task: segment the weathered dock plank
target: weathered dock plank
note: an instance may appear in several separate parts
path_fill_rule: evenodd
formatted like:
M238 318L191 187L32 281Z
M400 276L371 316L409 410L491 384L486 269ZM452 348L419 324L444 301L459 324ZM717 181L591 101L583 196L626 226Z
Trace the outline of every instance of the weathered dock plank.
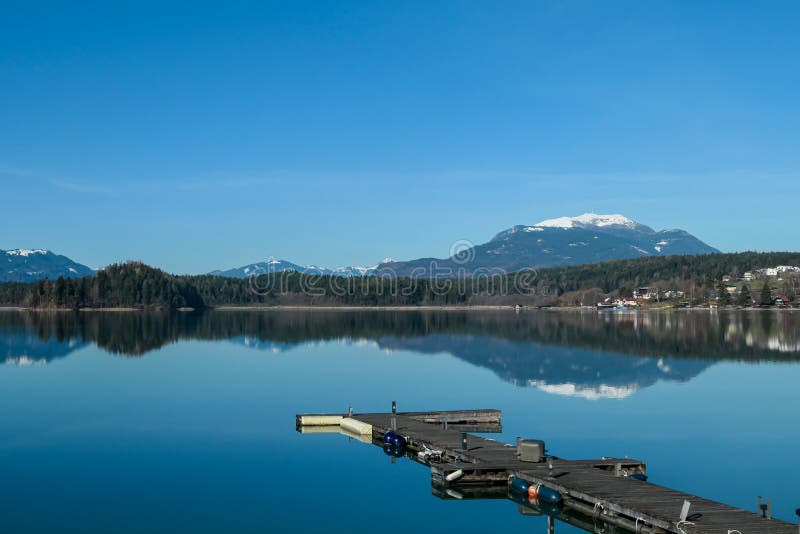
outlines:
M665 487L624 477L616 477L610 472L597 469L580 469L571 471L555 480L551 479L547 466L515 472L516 476L534 483L542 483L562 493L593 504L599 503L598 512L620 514L639 519L648 524L659 527L671 532L677 532L713 534L727 534L731 531L739 531L743 534L754 533L798 533L798 526L773 520L765 520L756 514ZM684 501L691 502L690 515L701 514L699 518L677 525Z

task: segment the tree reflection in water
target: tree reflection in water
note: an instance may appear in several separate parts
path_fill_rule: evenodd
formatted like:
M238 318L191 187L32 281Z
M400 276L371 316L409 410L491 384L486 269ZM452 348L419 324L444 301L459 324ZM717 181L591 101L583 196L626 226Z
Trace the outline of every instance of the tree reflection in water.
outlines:
M518 313L503 311L280 311L215 311L184 313L130 312L61 312L53 313L6 311L0 313L0 361L9 364L46 363L91 343L112 354L140 356L181 340L228 340L256 349L283 352L299 345L327 341L370 343L386 351L406 350L421 353L448 353L472 364L490 369L504 380L517 385L535 387L548 392L589 398L624 397L659 380L689 380L720 359L754 362L800 360L800 314L789 311L704 312L683 310L616 314L612 313L539 311Z

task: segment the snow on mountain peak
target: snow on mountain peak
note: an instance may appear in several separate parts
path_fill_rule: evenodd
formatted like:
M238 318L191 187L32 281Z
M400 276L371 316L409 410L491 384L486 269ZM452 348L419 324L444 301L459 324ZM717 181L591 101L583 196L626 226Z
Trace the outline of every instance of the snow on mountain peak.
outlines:
M604 215L592 213L586 213L573 217L562 217L545 220L532 226L536 228L562 228L566 229L570 228L592 226L598 227L615 226L621 226L633 229L637 227L636 222L620 214L608 214Z
M32 255L39 254L43 254L41 255L47 254L48 251L43 249L15 249L6 251L7 255L27 257Z

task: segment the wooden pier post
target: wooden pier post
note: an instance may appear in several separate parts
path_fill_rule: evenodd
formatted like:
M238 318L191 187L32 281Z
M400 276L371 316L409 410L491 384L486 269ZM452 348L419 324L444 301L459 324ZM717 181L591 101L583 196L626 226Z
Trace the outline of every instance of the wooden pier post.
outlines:
M680 521L683 522L687 521L687 519L689 515L689 511L691 506L691 502L688 500L684 500L681 511L680 516Z

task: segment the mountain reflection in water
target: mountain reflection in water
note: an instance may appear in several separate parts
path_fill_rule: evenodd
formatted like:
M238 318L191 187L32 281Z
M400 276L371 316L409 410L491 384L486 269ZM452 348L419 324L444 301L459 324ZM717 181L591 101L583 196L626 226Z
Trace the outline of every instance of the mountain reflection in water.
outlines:
M99 312L47 313L4 311L0 314L0 362L8 364L44 364L92 343L109 353L139 357L169 344L187 340L226 340L259 350L282 353L298 346L321 342L370 344L384 351L410 351L423 354L448 353L471 364L489 369L506 382L555 394L589 398L624 398L661 380L688 381L719 360L758 361L800 361L800 314L791 311L705 312L695 311L643 312L627 314L543 311L530 312L334 311L217 311L190 313Z

